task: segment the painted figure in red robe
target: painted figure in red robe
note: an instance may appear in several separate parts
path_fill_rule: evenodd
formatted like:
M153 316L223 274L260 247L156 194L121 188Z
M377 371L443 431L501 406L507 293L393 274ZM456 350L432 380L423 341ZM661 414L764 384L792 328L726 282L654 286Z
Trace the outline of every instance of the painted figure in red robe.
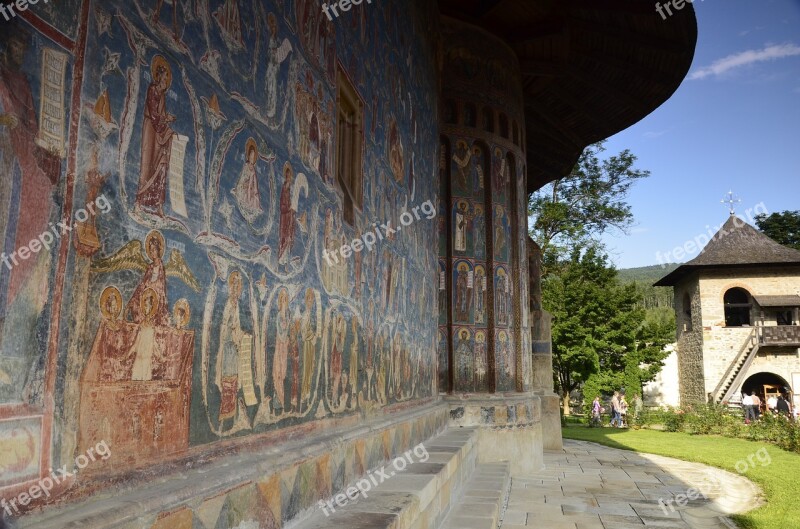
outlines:
M166 293L166 273L163 258L165 245L163 236L157 231L151 231L145 239L145 250L150 261L142 278L133 293L126 307L126 313L134 323L141 323L145 320L145 316L142 312L140 298L146 289L152 289L158 297L158 308L153 320L155 324L161 326L168 326L170 322Z
M157 55L153 60L151 65L152 81L148 87L144 109L144 118L142 130L140 176L135 207L156 215L163 217L163 207L166 197L166 188L174 133L170 125L177 119L166 111L166 94L171 84L172 74L169 65L164 57Z
M294 177L292 168L288 161L284 166L284 181L281 192L280 199L280 224L279 231L280 235L278 261L280 265L288 265L295 234L295 223L296 213L292 208L292 186Z

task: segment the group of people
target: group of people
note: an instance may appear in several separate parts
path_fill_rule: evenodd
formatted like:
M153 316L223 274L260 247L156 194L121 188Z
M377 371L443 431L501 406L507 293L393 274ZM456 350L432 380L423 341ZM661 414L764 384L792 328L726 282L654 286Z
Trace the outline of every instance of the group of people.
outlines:
M634 393L631 405L627 402L625 394L615 391L610 401L611 413L611 419L610 426L620 428L628 427L628 413L630 407L631 409L634 421L636 420L643 407L643 401L638 393ZM593 402L592 409L592 424L598 426L602 423L601 416L605 411L600 402L600 397L596 396Z
M745 423L749 423L760 419L763 405L761 398L754 392L744 392L742 400L742 406L744 413ZM793 413L792 406L788 399L782 394L772 395L766 400L766 411L774 415L782 415L793 419Z

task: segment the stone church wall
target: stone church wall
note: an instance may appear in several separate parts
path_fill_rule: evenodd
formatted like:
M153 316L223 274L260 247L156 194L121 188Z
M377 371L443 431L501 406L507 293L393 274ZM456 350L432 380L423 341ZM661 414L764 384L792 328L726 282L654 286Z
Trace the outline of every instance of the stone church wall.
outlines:
M524 126L521 80L516 56L502 41L480 29L447 18L443 23L444 59L440 151L439 283L440 307L449 304L449 311L439 312L439 368L440 388L457 392L522 392L531 390L531 341L529 319L528 285L526 175L523 132Z
M694 282L691 278L686 280L674 290L674 306L679 309L676 320L677 324L677 341L679 384L680 401L682 404L702 402L706 402L706 394L703 383L704 372L703 359L703 343L701 297L699 289L693 286ZM690 309L688 315L684 302L687 295L689 299Z
M0 267L0 448L14 457L0 459L0 492L14 494L104 439L114 456L94 464L79 479L106 477L186 459L203 460L243 443L271 445L339 425L423 406L436 396L436 210L392 234L378 225L400 226L400 214L437 201L438 89L433 41L439 17L431 1L364 3L330 22L315 1L299 0L161 2L154 0L67 1L40 3L1 28L0 49L7 52L0 78L0 116L14 114L18 127L0 126L0 163L3 175L0 220L6 256L17 250L18 264ZM364 159L356 207L348 206L336 177L337 71L340 67L362 101ZM325 254L371 231L377 239L373 248L329 260ZM522 160L519 150L507 141L491 146ZM429 421L421 431L432 433L438 427Z

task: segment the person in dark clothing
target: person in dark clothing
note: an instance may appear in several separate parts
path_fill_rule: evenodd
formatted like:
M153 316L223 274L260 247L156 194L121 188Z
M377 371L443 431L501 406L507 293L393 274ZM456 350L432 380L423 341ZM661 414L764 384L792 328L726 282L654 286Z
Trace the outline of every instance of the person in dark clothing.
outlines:
M790 418L792 417L790 407L788 402L783 395L779 395L776 407L778 414L784 415Z

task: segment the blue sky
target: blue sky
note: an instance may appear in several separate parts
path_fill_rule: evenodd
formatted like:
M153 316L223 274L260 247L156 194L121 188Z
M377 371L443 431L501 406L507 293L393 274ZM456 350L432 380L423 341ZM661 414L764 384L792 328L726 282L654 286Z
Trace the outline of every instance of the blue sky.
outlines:
M665 253L722 224L729 214L720 202L730 189L742 201L735 207L742 218L746 210L762 203L769 212L800 210L800 0L694 0L698 22L698 44L690 73L670 100L634 126L610 138L606 145L609 156L628 147L638 158L637 166L651 171L651 177L636 184L629 197L636 223L627 235L616 233L603 237L615 265L621 268L658 264L657 252ZM681 259L668 259L674 262L683 262L696 256L696 251Z

